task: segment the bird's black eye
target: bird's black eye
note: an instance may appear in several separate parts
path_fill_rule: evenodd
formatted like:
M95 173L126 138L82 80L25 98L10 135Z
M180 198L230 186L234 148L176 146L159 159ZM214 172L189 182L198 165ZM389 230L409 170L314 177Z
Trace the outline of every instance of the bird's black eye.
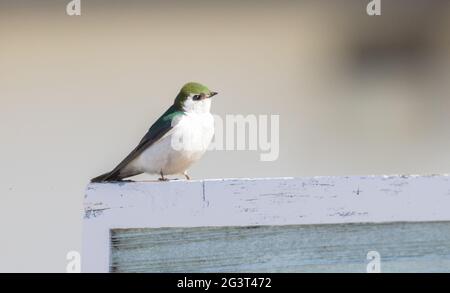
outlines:
M194 95L193 98L193 100L200 100L201 99L201 95Z

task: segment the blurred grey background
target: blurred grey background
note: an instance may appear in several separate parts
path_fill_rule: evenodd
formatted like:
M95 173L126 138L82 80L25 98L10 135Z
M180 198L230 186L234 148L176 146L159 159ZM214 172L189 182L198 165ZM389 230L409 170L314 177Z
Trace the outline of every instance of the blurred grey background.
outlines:
M69 0L40 1L0 0L0 132L1 136L0 169L0 219L2 234L0 245L0 272L65 272L67 251L81 249L81 228L83 195L88 179L110 169L134 147L151 124L171 103L182 84L190 80L199 81L220 92L213 105L213 112L222 116L229 114L280 114L280 158L273 162L261 162L256 151L211 151L191 171L192 178L249 177L416 173L448 173L450 161L450 1L382 0L382 16L367 16L366 11L367 0L327 1L185 1L150 1L82 0L82 16L66 16L66 6Z

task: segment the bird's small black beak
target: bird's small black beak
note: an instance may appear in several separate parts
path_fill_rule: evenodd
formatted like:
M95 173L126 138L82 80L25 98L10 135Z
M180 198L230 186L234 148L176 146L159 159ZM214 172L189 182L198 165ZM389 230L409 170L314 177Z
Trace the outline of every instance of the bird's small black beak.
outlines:
M209 98L210 98L218 94L218 92L210 92Z

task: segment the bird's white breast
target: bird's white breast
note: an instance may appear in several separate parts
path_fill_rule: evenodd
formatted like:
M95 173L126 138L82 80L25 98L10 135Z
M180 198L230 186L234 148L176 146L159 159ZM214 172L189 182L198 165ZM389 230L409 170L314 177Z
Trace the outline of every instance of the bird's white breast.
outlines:
M212 139L214 132L214 117L209 113L203 113L191 112L180 116L175 126L164 136L158 141L144 151L130 164L133 169L152 174L158 174L162 171L164 175L177 174L181 174L187 170L190 166L202 156L207 149Z

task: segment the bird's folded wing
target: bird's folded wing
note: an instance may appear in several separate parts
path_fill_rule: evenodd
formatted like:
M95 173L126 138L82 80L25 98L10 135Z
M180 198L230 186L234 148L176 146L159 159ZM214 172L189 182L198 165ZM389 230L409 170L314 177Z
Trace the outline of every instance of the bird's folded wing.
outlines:
M108 174L110 174L109 178L113 178L119 175L121 170L137 157L146 149L160 139L170 131L177 123L179 119L175 119L180 115L183 115L183 112L178 110L173 106L171 106L150 128L146 134L141 140L137 147Z

